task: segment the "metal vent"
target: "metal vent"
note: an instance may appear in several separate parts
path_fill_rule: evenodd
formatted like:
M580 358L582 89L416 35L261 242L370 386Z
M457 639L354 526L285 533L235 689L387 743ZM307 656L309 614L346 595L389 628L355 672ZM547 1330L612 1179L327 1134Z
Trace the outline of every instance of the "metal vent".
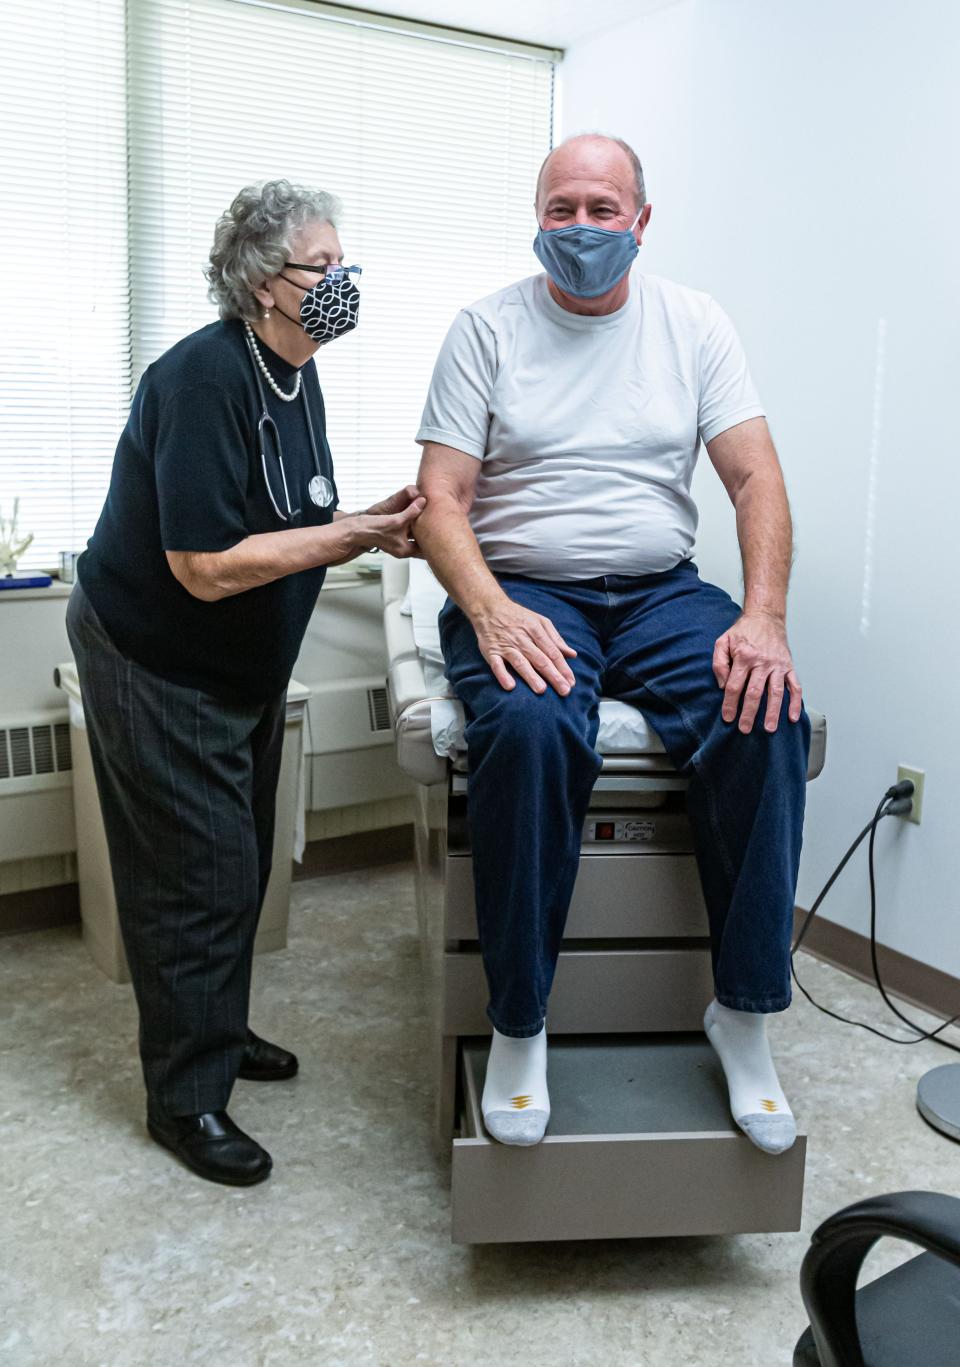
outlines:
M69 725L65 723L39 723L41 724L0 727L0 780L27 778L38 775L46 775L70 770L72 766Z
M68 771L72 769L72 756L70 736L70 727L68 723L62 722L54 725L54 741L56 757L56 766L58 771Z
M9 735L12 764L12 773L14 777L24 777L30 775L33 771L33 767L30 743L30 727L15 727L10 729Z
M391 729L388 701L386 688L367 688L367 696L371 730L375 732L387 731Z
M53 731L52 725L32 728L34 768L34 772L40 774L51 773L55 771L54 756Z

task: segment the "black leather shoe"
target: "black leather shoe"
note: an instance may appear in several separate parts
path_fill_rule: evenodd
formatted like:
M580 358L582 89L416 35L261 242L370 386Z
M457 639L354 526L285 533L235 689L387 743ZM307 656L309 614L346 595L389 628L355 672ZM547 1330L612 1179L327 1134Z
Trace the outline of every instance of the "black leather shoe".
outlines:
M171 1117L148 1112L147 1127L150 1134L158 1143L168 1148L196 1173L209 1180L226 1184L243 1186L256 1184L269 1176L272 1166L271 1156L256 1141L239 1129L223 1109L194 1116Z
M247 1041L237 1076L243 1079L263 1081L288 1079L296 1075L299 1067L297 1057L292 1053L276 1045L262 1039L248 1029L247 1034Z

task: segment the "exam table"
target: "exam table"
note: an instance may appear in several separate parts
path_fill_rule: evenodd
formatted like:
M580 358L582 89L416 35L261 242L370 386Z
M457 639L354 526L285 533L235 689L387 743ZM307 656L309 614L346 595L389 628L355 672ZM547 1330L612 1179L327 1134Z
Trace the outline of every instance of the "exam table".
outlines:
M806 1137L802 1131L790 1151L773 1157L754 1147L731 1120L723 1072L702 1030L702 1015L713 993L708 925L685 808L685 780L672 766L641 712L621 702L602 700L597 748L603 759L584 829L581 861L549 1005L551 1118L544 1142L530 1148L504 1147L486 1136L479 1107L491 1026L485 1015L487 989L477 938L466 800L467 770L463 712L444 679L436 618L446 595L422 560L384 560L384 619L389 665L388 688L399 766L417 785L415 826L416 902L434 1057L436 1143L451 1162L453 1239L464 1243L793 1231L800 1228ZM814 714L808 780L817 776L825 763L825 718Z

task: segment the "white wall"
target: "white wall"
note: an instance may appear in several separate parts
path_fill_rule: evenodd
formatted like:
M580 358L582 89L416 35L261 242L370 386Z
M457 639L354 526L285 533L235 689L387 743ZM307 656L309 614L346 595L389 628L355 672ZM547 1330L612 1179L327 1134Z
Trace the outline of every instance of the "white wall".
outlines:
M55 581L49 588L33 590L5 590L0 596L0 727L13 718L49 709L67 709L67 698L55 685L53 676L56 665L73 658L66 632L65 617L69 589Z
M644 162L654 217L640 258L646 269L710 291L728 309L740 329L783 461L795 517L798 554L789 609L791 641L809 703L829 716L827 770L811 788L798 902L807 906L904 761L927 771L924 815L919 828L889 819L881 830L879 934L885 944L959 975L957 785L960 781L960 734L954 698L960 673L956 561L960 467L950 412L960 365L960 211L956 151L960 117L960 7L948 0L922 0L909 6L876 0L687 0L573 46L562 69L561 134L599 128L630 139ZM702 517L698 559L704 574L738 593L739 567L732 512L705 455L695 484ZM822 914L863 933L869 928L863 860L834 887Z

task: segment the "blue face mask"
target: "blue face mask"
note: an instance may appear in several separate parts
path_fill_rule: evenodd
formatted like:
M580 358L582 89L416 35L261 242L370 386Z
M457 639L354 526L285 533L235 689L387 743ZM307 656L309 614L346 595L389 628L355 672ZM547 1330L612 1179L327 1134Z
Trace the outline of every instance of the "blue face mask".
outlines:
M560 289L576 298L595 298L609 291L626 273L638 251L638 244L632 231L641 216L639 212L628 230L610 230L587 224L577 224L550 230L540 228L533 244L533 250L549 275Z

